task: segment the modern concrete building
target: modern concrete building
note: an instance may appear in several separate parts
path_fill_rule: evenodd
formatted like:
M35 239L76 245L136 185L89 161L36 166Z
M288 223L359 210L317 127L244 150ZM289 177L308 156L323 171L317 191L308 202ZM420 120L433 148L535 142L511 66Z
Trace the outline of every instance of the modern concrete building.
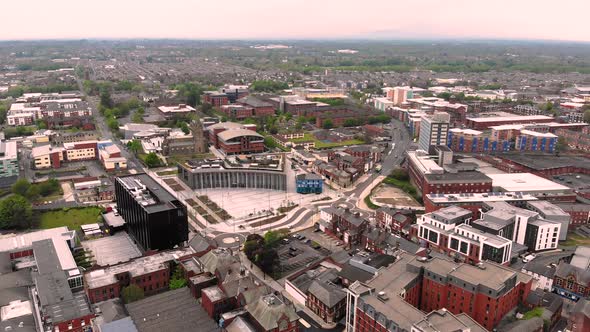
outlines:
M420 124L419 148L425 151L429 151L430 146L447 145L447 140L450 123L450 117L448 113L444 112L436 113L430 116L423 116Z
M251 156L249 159L245 159L234 157L224 160L189 161L178 165L178 178L193 189L218 188L247 188L280 190L287 191L287 178L284 168L282 156L278 155L273 158Z
M19 168L17 148L17 143L13 141L2 141L0 144L0 186L5 185L11 185L18 178L19 172Z

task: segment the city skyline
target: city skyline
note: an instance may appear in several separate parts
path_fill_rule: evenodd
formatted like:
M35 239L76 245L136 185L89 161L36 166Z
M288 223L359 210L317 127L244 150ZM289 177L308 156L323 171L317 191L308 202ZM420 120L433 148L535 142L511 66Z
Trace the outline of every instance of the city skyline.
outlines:
M23 24L18 15L5 17L4 26L15 27L0 32L0 40L77 39L132 39L137 38L160 39L323 39L473 39L590 41L590 36L584 26L584 14L590 7L590 3L580 0L564 0L560 8L572 8L567 14L556 16L555 5L546 1L525 0L516 2L501 0L490 6L480 1L456 0L444 6L433 0L428 0L417 3L404 3L375 0L345 3L333 0L312 3L306 0L282 2L263 0L253 2L225 1L223 7L216 3L191 3L175 0L167 2L165 6L155 0L118 2L113 0L102 1L98 4L83 4L70 0L62 0L57 3L34 0L26 0L21 2L3 4L4 12L18 12L24 8L33 8L27 13L30 24Z

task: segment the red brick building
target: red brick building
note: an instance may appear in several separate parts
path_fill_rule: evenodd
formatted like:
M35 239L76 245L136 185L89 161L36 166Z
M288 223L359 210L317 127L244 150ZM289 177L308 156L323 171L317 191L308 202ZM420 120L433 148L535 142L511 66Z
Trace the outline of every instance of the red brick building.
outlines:
M455 316L466 315L488 330L492 330L504 316L527 298L532 286L532 277L525 274L494 263L486 262L479 266L460 264L441 258L422 258L403 253L396 262L381 270L379 274L365 284L355 282L349 288L349 302L346 306L351 308L351 312L347 313L346 328L350 331L390 331L395 328L408 331L415 330L415 326L425 318L425 312L437 311L444 308Z
M212 125L206 128L209 134L209 141L213 146L227 154L236 154L259 153L265 152L264 137L256 132L256 125L243 125L238 123L224 122Z
M264 101L252 96L247 96L237 100L237 104L238 103L253 110L252 115L258 117L273 116L275 113L275 109L274 105L268 102Z
M555 272L553 286L553 291L558 294L565 297L576 301L590 296L590 270L573 265L569 263L560 262Z
M415 217L415 213L410 210L402 210L393 208L385 207L380 207L376 212L377 226L382 229L392 232L396 234L401 234L403 229L413 223Z
M531 115L525 116L502 112L490 112L488 113L481 113L476 116L466 118L465 123L468 128L479 130L484 130L494 126L517 124L549 123L555 120L553 117L541 115Z
M254 109L243 105L232 104L227 105L220 106L220 111L225 114L228 118L238 120L243 120L250 117L254 117Z
M90 271L84 274L85 281L84 286L85 291L88 298L91 303L95 303L121 296L123 288L132 284L137 286L143 290L145 295L155 294L169 289L169 284L173 262L178 259L183 259L195 254L191 248L180 249L160 252L150 256L141 257L129 262L111 266L101 269Z
M325 230L339 237L347 244L351 244L360 243L362 236L368 225L368 220L361 216L360 212L353 212L348 209L336 208L327 207L320 211L321 219L327 223Z
M222 92L214 91L207 91L201 96L203 104L204 103L208 103L212 105L213 107L218 108L222 106L223 105L225 105L229 104L229 98L227 94Z

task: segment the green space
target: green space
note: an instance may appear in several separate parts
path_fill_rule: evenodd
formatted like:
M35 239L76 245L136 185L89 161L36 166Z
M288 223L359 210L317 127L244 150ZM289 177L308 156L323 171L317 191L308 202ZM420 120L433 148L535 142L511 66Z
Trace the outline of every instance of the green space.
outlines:
M340 142L323 142L319 140L314 136L310 133L305 133L303 138L293 139L292 142L296 143L300 143L310 141L315 141L315 148L319 149L339 147L345 146L365 144L364 140L353 139Z
M67 208L43 212L39 213L39 228L43 229L56 228L54 227L66 226L72 230L79 230L81 225L95 223L97 222L102 212L101 208L94 206L89 207L79 208Z
M418 202L422 205L422 197L418 193L415 187L410 183L410 179L407 170L400 168L392 170L391 174L386 177L382 182L396 187L402 190L414 198Z
M536 317L541 317L543 313L544 309L541 307L537 307L525 313L524 314L522 319L525 320L527 320Z
M560 241L560 246L564 246L568 247L573 246L590 246L590 238L585 237L580 235L576 233L569 233L565 241L561 242Z
M172 170L168 170L156 172L156 174L160 176L175 175L178 173L178 170L176 169Z

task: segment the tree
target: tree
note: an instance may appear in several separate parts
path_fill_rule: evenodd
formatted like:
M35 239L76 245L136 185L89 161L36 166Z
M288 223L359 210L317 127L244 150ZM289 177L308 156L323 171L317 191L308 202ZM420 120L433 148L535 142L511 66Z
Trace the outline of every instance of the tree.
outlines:
M213 107L210 103L203 103L201 106L201 110L204 114L211 115L214 113L212 111Z
M183 270L179 264L176 268L174 273L170 281L169 288L172 290L181 288L185 287L187 283L185 278L183 274Z
M145 160L146 165L150 168L156 167L160 165L160 160L156 153L152 152L151 152L146 155Z
M141 142L139 140L135 139L132 140L127 143L127 145L128 149L134 153L136 155L142 148Z
M189 126L188 125L185 121L181 121L179 124L180 129L181 129L184 134L189 134L190 132Z
M259 259L259 266L262 271L268 274L273 274L275 266L280 266L280 262L279 257L277 251L273 248L268 248L264 250Z
M23 178L21 178L16 181L12 186L12 192L15 194L21 195L22 196L26 196L27 192L31 186L31 185L27 179Z
M113 101L111 98L110 91L106 88L102 88L100 94L100 104L104 107L108 108L112 108L114 105Z
M324 130L325 129L329 129L333 128L333 123L331 119L328 119L324 121L322 126Z
M30 202L24 197L20 195L13 195L0 201L0 228L29 228L32 223L32 207Z
M39 190L40 195L44 196L48 196L53 193L58 191L60 189L60 185L58 180L54 179L50 179L46 181L38 184Z
M38 186L30 186L26 193L26 197L30 200L33 201L39 198L40 196L40 190Z
M130 303L144 298L144 293L143 289L138 286L134 284L130 284L130 285L122 289L122 296L125 303Z

